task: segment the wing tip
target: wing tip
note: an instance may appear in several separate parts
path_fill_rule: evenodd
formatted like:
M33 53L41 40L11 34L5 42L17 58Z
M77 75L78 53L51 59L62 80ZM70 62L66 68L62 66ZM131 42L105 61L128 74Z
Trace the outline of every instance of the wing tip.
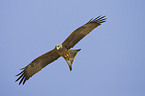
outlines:
M14 81L16 82L20 80L19 85L21 84L24 85L26 81L27 79L28 81L25 70L27 68L25 67L19 70L24 70L15 76L20 76Z
M106 19L105 16L106 18L105 14L104 16L99 15L101 16L99 16L94 19L93 18L87 22L90 23L96 23L100 24L106 22L107 17Z

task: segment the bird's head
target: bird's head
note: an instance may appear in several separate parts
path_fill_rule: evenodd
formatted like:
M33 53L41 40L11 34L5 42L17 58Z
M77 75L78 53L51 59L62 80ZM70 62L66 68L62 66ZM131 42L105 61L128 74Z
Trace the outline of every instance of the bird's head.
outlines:
M56 50L58 50L62 49L62 44L57 44L55 47Z

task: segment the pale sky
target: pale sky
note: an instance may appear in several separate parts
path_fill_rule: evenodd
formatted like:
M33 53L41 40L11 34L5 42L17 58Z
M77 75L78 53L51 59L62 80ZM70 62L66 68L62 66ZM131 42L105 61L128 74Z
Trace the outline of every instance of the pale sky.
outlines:
M145 23L144 25L145 17L145 0L0 0L0 59L0 65L1 63L0 72L1 79L0 86L0 96L145 96ZM18 70L24 67L37 57L53 49L55 45L63 42L73 31L87 22L92 18L99 16L100 15L104 15L107 17L107 21L95 29L88 35L79 42L73 49L82 49L77 55L73 65L73 69L70 73L69 68L66 62L63 58L60 58L43 69L27 81L25 85L18 85L18 82L14 81L18 78L14 76L22 70Z

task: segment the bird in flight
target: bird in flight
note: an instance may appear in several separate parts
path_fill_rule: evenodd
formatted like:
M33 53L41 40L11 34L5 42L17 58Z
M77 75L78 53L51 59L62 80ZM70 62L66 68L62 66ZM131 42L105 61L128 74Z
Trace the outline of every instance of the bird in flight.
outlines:
M74 50L70 50L70 48L74 47L80 40L88 34L95 28L100 25L102 24L100 23L106 22L106 20L105 16L98 16L97 18L93 19L93 18L90 20L85 24L72 32L66 40L61 44L57 44L54 49L40 56L35 59L29 64L25 67L21 69L23 71L18 74L15 76L19 76L17 80L16 81L20 80L19 85L22 83L23 84L25 84L26 81L36 73L40 71L43 68L49 64L56 60L60 57L63 57L67 63L71 72L72 68L72 65L74 61L76 55L81 49Z

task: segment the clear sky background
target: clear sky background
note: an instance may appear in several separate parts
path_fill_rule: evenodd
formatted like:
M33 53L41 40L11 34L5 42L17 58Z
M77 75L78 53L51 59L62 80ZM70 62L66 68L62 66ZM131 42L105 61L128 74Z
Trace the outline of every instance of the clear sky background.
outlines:
M0 96L145 96L145 0L0 0L0 80ZM98 27L94 30L76 45L73 49L82 49L77 55L74 63L72 72L70 72L67 64L63 58L60 58L56 61L46 67L27 81L25 85L18 85L18 82L14 81L18 78L14 76L20 72L19 69L24 67L29 64L32 60L41 55L53 49L55 45L63 42L69 35L73 31L87 22L92 18L99 16L100 15L107 15L107 21Z

